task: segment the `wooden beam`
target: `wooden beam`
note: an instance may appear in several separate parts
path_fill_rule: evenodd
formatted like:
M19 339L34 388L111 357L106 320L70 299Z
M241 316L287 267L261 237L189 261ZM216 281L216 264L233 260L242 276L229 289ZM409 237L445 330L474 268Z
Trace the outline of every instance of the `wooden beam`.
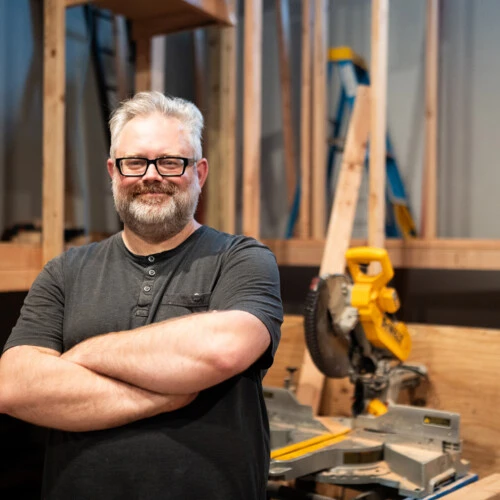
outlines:
M151 90L151 38L138 38L136 41L136 58L135 81L135 92L146 91Z
M426 239L431 239L437 237L437 171L438 139L438 68L439 46L439 0L427 0L426 25L426 54L425 91L425 142L422 193L422 207L421 236Z
M0 243L0 292L27 291L34 280L42 269L42 248L40 244L32 244Z
M472 471L482 476L492 474L500 470L500 429L497 423L496 412L490 410L500 405L500 382L497 376L497 366L500 353L500 330L429 325L408 324L413 343L409 363L423 363L429 371L430 388L421 395L427 396L427 407L461 413L461 433L463 440L463 456L471 462ZM299 378L302 368L300 362L306 349L304 336L303 317L286 315L282 328L282 338L276 354L275 361L264 380L265 385L282 387L284 379L287 375L286 366L294 366L298 368L294 378ZM327 379L321 414L343 416L350 416L351 408L352 384L346 379Z
M350 245L360 187L363 174L370 124L370 87L359 85L357 91L353 112L351 117L334 198L320 270L320 275L341 273L345 272L345 254Z
M387 102L387 71L388 49L388 13L389 7L388 0L373 0L372 7L371 56L371 84L372 90L371 109L370 154L369 180L368 225L368 245L383 248L385 240L385 198L386 176L386 146L387 124L386 116Z
M326 31L327 5L325 0L313 0L314 4L313 64L312 129L312 209L312 238L323 238L325 234L326 222L326 194L327 190L326 183L327 124L326 87L326 72L327 58L326 43L327 35Z
M78 6L93 2L93 0L65 0L65 6L68 7Z
M236 50L237 44L235 27L221 28L213 28L209 29L209 89L207 123L207 156L210 166L210 172L207 182L207 203L206 208L207 224L225 232L232 233L236 231L236 128Z
M259 239L260 231L260 181L261 127L261 109L262 97L261 93L262 55L262 0L245 0L244 33L244 58L243 121L243 233Z
M476 482L468 485L447 495L446 496L447 500L500 500L500 473L495 473Z
M275 0L276 13L277 17L277 27L281 92L282 116L283 129L285 174L288 208L291 209L293 205L297 179L296 168L295 142L294 137L292 113L292 93L290 59L290 23L289 0Z
M386 246L393 266L397 268L457 269L464 270L500 270L500 240L437 239L424 241L419 239L405 241L400 239L386 239ZM279 265L288 266L320 266L326 240L311 240L291 239L289 240L263 240L275 254ZM367 240L351 240L351 247L367 245Z
M311 79L312 67L311 63L312 59L311 55L312 43L311 37L312 31L312 22L313 18L311 10L312 5L311 0L303 0L302 5L302 50L301 73L301 95L300 128L300 182L301 190L298 233L299 237L303 239L308 239L311 235L312 228L311 205L311 172L312 168L311 153L311 143L312 139L311 122L311 117L312 113L311 106L312 93Z
M203 27L216 25L223 26L233 26L237 23L234 2L226 0L171 0L167 2L151 1L141 3L137 10L130 2L126 4L126 8L122 7L122 0L99 0L100 3L119 12L123 9L123 13L128 15L134 22L132 35L134 39L150 37L156 35L173 33ZM144 3L149 7L146 12L143 7Z
M62 252L64 244L64 185L65 121L65 5L64 0L44 0L44 80L43 119L43 183L42 228L43 262L45 263Z
M320 277L326 274L341 274L345 272L345 254L351 241L358 196L363 173L370 123L370 87L359 85L353 111L348 130L345 148L343 156L328 228L327 236L319 273ZM323 386L325 377L316 367L307 351L306 351L297 390L297 397L301 403L312 406L314 413L318 412L320 406Z

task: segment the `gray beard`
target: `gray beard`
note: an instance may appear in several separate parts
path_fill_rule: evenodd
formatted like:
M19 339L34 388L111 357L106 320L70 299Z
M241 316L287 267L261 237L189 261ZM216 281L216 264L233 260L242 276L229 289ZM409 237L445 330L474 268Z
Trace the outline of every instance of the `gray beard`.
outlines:
M126 227L146 242L152 244L158 244L178 234L194 217L201 190L197 175L186 191L181 191L176 185L170 184L163 185L159 183L145 184L140 184L127 191L121 190L114 175L112 181L112 188L115 207L120 218ZM148 192L169 194L169 200L151 200L147 201L140 198L138 194Z

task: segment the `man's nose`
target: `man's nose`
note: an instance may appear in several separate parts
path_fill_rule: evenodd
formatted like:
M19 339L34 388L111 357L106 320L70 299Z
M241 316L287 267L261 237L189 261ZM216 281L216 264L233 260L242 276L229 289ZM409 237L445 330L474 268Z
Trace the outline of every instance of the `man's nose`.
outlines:
M163 180L163 177L159 174L155 165L153 162L149 162L147 168L146 172L142 178L144 180L155 180L153 181Z

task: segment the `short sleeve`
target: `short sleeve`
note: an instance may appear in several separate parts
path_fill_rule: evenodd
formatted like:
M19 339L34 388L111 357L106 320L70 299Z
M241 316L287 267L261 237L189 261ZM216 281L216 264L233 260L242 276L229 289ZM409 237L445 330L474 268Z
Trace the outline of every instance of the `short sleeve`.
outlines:
M28 345L48 348L63 352L64 289L63 268L63 256L61 255L48 263L33 283L26 297L18 320L4 346L4 352L13 347L23 345Z
M234 245L227 253L220 276L211 298L210 309L225 310L240 310L248 312L259 318L268 329L271 339L270 347L259 361L260 368L265 369L271 367L280 338L280 328L283 321L283 311L280 290L279 272L275 257L269 249L255 240L246 239Z

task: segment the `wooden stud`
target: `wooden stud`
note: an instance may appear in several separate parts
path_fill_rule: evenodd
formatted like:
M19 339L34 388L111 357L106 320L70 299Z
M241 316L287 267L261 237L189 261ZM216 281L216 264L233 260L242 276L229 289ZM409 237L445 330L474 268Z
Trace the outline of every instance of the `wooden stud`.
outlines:
M64 185L65 119L65 4L63 0L45 0L44 5L44 90L43 113L43 183L42 230L43 263L47 262L62 252L64 245Z
M236 231L236 86L236 27L211 28L209 32L209 50L210 70L207 129L208 143L207 155L210 167L207 190L207 224L225 232L232 233Z
M371 107L370 157L369 178L368 229L368 242L369 246L384 248L385 244L385 198L386 176L386 148L387 122L386 118L387 84L388 36L388 0L373 0L372 9L371 56L371 82L372 92Z
M422 189L422 211L421 234L424 239L436 238L437 232L437 181L438 129L437 125L438 115L438 67L439 45L439 0L427 0L426 25L426 44L425 103L425 139L424 162Z
M140 38L136 40L136 59L135 82L135 92L146 91L151 89L151 38Z
M312 238L321 238L325 237L326 217L326 158L327 151L326 78L327 55L326 48L326 33L327 5L325 0L314 0L313 65L312 128L312 205Z
M295 142L293 130L292 107L292 93L290 59L290 23L289 0L275 0L276 13L277 17L277 27L281 92L282 114L284 146L285 172L288 208L290 209L293 205L296 187L297 178L296 171L296 157L294 149Z
M262 54L262 0L245 0L244 33L244 70L243 137L243 233L259 239L260 231L260 174L261 134L261 106L262 98L261 94Z
M299 217L299 226L298 234L300 238L305 239L310 238L312 229L311 206L311 143L312 139L311 128L311 101L312 97L311 76L312 69L311 64L311 51L312 45L311 40L313 16L311 10L312 5L310 0L303 0L302 5L302 37L301 94L300 139L301 150L300 155L300 181L301 191Z
M353 111L348 130L345 148L331 213L326 241L320 268L320 276L327 274L345 273L345 253L349 247L351 239L360 185L363 173L370 123L370 87L359 85ZM301 403L312 406L314 412L317 413L321 402L322 390L325 377L315 366L308 352L306 351L297 390L297 397Z

